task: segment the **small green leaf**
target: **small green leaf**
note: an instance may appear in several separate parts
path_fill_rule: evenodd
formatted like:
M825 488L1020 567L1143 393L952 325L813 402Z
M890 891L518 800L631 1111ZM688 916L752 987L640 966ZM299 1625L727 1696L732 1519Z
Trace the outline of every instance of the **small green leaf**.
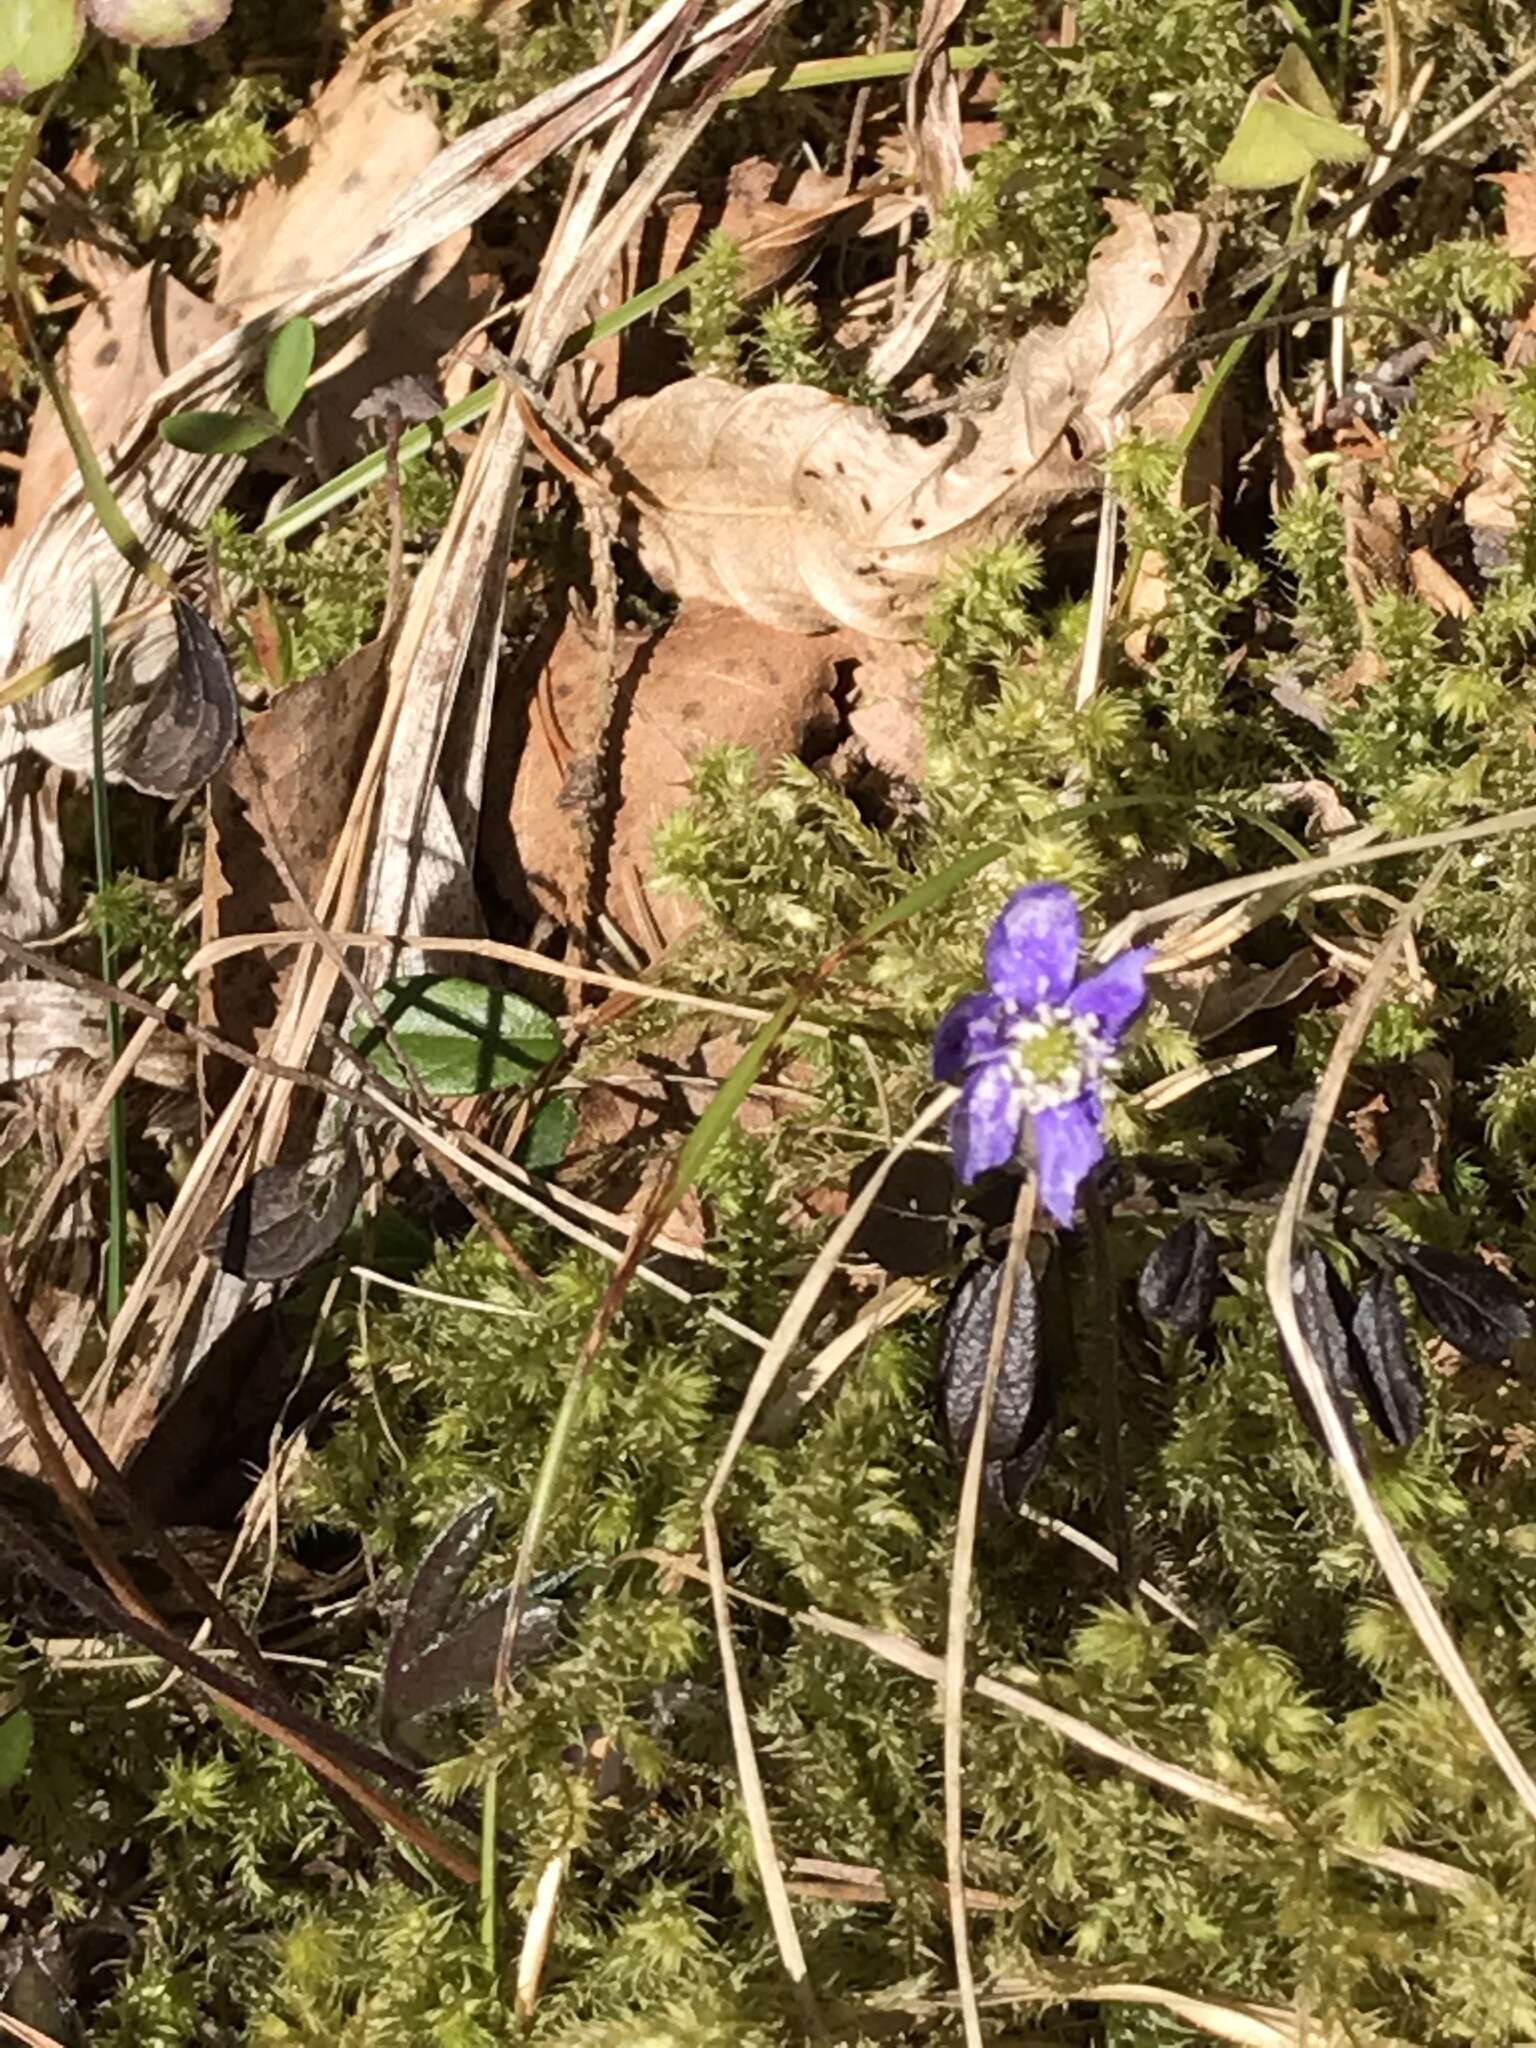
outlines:
M1256 86L1229 146L1211 174L1217 183L1244 189L1265 189L1297 183L1321 163L1359 163L1369 155L1369 146L1357 132L1338 121L1322 81L1297 45L1290 45L1274 74Z
M264 384L267 406L279 425L286 425L303 397L314 361L317 332L309 319L300 316L287 322L274 334L268 348L264 372Z
M1273 83L1284 97L1299 107L1327 121L1337 120L1337 110L1322 80L1298 43L1292 42L1286 48L1273 75Z
M277 424L271 418L253 413L194 410L171 415L161 422L159 430L162 439L174 446L189 452L208 455L229 455L246 453L272 438Z
M5 0L0 7L0 101L14 101L55 82L70 68L79 47L83 29L78 0Z
M577 1128L578 1111L575 1099L568 1094L551 1095L536 1112L523 1136L516 1154L516 1162L531 1172L548 1173L563 1161Z
M387 985L378 992L379 1007L400 1047L430 1094L464 1096L523 1085L558 1055L562 1040L552 1017L515 993L466 980L422 975ZM410 1085L378 1025L365 1017L353 1028L353 1043L371 1058L378 1073L399 1087Z
M32 1716L24 1709L17 1709L0 1722L0 1793L9 1790L24 1774L31 1754L34 1730Z

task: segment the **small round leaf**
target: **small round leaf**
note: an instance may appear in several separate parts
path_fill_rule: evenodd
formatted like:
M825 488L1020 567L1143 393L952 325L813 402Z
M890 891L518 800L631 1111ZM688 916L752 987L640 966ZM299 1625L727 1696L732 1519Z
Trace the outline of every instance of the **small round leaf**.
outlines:
M83 30L78 0L7 0L0 7L0 101L14 101L54 83L68 70L78 50Z
M198 42L214 34L226 23L233 0L87 0L87 8L93 24L108 36L127 44L149 47L174 47Z

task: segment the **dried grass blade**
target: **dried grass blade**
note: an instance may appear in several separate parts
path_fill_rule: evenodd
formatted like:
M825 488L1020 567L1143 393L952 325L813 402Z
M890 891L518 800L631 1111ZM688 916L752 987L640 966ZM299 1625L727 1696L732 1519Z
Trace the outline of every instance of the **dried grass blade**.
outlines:
M817 2011L785 1877L775 1845L743 1691L730 1622L729 1599L717 1525L712 1511L705 1509L702 1525L708 1579L720 1652L728 1716L741 1795L747 1815L759 1875L783 1966L804 2006L807 2022L817 2039L825 2036Z
M982 2048L982 2034L969 1941L964 1864L963 1744L969 1611L975 1541L991 1416L1021 1272L1026 1259L1035 1210L1036 1186L1031 1173L1018 1190L1008 1248L1002 1271L984 1375L959 1500L949 1592L945 1658L940 1689L942 1732L946 1880L961 2013L968 2048Z
M1317 1414L1327 1446L1361 1528L1393 1592L1429 1656L1527 1813L1536 1821L1536 1783L1491 1710L1390 1522L1376 1501L1330 1383L1307 1344L1296 1311L1291 1278L1297 1225L1309 1195L1348 1073L1417 916L1445 873L1449 857L1440 861L1382 940L1373 966L1355 996L1321 1078L1300 1155L1276 1219L1266 1259L1266 1290L1283 1341Z
M1290 1819L1282 1810L1149 1752L1045 1701L1038 1695L983 1674L970 1683L976 1695L1038 1725L1096 1757L1179 1796L1270 1833L1288 1837L1296 1832ZM943 1685L945 1660L908 1637L846 1620L813 1607L796 1612L733 1587L727 1597L818 1633L850 1643L937 1688ZM1483 1882L1464 1868L1406 1850L1369 1848L1340 1837L1323 1838L1327 1853L1452 1896L1472 1896ZM664 1552L642 1550L633 1554L676 1576L709 1585L708 1572L691 1559Z

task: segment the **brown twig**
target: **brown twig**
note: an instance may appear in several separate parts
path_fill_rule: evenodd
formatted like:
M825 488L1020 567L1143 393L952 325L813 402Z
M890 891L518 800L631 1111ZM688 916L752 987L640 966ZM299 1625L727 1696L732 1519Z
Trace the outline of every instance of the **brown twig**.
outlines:
M478 1882L478 1864L385 1796L364 1783L335 1759L345 1740L339 1731L297 1709L284 1708L280 1716L254 1686L197 1654L157 1623L124 1605L58 1559L10 1510L0 1505L0 1539L27 1570L105 1628L136 1641L219 1697L234 1717L285 1746L331 1784L345 1791L377 1821L399 1834L468 1885Z

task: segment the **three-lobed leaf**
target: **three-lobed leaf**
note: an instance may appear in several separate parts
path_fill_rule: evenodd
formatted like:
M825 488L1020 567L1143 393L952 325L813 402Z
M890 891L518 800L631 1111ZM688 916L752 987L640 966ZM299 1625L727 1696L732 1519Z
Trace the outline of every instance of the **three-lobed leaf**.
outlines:
M1322 81L1297 45L1290 45L1275 72L1255 88L1228 148L1211 173L1217 183L1240 189L1268 189L1297 183L1321 164L1357 163L1369 156L1369 146L1357 132L1339 121Z
M1201 1218L1191 1217L1175 1227L1147 1259L1138 1282L1137 1299L1143 1315L1185 1337L1193 1336L1205 1325L1213 1308L1219 1277L1219 1249L1215 1237Z
M536 1005L511 991L464 979L418 975L385 985L378 993L378 1009L390 1028L390 1036L409 1062L422 1086L433 1095L468 1096L503 1088L524 1086L559 1054L561 1042L556 1022ZM409 1078L389 1040L372 1019L363 1018L353 1027L352 1043L369 1056L378 1072L398 1087L409 1087Z

